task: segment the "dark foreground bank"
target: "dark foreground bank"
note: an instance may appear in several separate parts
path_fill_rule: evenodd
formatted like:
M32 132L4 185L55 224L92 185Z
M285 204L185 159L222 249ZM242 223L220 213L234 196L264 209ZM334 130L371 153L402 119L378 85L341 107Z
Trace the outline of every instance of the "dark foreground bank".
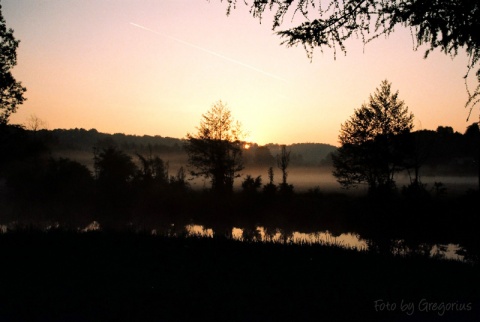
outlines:
M0 321L186 321L190 320L247 321L479 321L478 267L472 264L425 258L404 258L374 254L318 245L288 245L261 243L248 243L222 239L200 238L170 238L145 234L94 232L90 233L22 231L0 234L1 273L0 278Z

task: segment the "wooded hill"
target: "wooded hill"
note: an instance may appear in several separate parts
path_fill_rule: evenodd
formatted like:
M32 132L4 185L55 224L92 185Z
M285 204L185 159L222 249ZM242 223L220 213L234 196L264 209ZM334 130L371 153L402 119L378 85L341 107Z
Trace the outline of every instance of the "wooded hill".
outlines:
M157 155L164 160L186 165L187 156L183 148L184 140L177 138L145 135L141 136L118 133L114 134L103 133L93 129L88 130L75 128L77 129L64 129L28 131L29 135L43 142L54 156L68 157L88 165L92 162L94 148L101 148L114 145L128 154L134 155L138 153L145 155ZM439 126L436 131L430 130L423 130L412 132L423 174L437 174L478 175L479 140L474 123L468 127L465 133L454 132L450 126ZM332 145L320 143L295 143L286 147L291 153L290 167L332 167L331 155L338 148ZM280 152L281 144L270 143L263 146L253 143L249 149L244 150L244 164L248 167L276 167L275 157Z
M141 136L118 133L113 134L101 133L94 129L87 130L75 128L77 129L69 129L41 130L31 134L47 144L52 153L62 155L66 155L74 159L78 159L74 155L81 156L80 159L84 159L88 153L93 156L93 149L114 145L127 153L132 154L138 153L143 154L153 154L158 155L168 161L170 158L186 160L187 156L183 148L184 140L177 138L145 135ZM318 166L325 162L328 155L336 150L336 147L328 144L312 143L300 143L287 146L291 152L291 166ZM281 145L272 143L262 146L253 143L249 149L244 150L244 158L246 166L275 166L276 162L275 157L281 149Z

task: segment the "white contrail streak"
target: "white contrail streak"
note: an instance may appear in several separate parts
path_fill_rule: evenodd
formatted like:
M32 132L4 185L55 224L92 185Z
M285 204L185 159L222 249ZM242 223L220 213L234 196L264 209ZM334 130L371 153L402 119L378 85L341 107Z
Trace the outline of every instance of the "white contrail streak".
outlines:
M132 22L130 22L131 25L136 27L153 33L168 38L185 45L202 51L223 59L232 63L234 63L262 74L275 79L280 80L284 82L289 83L287 80L276 75L272 74L260 69L242 62L225 56L210 50L182 40L165 34L160 33L151 29L145 27Z

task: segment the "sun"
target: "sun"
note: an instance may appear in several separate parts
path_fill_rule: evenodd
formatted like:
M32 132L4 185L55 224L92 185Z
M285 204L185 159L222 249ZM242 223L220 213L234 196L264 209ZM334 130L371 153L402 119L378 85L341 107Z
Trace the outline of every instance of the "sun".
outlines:
M251 147L251 144L247 143L244 144L244 149L247 150Z

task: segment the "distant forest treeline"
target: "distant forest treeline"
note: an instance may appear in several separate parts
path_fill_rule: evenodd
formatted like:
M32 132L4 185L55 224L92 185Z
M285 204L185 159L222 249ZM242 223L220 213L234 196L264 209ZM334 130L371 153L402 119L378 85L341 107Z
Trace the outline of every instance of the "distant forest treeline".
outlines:
M142 136L128 135L120 133L110 134L98 132L95 128L89 130L74 128L76 129L69 129L41 130L34 132L36 136L46 142L54 150L92 151L93 147L99 147L114 144L124 151L136 151L141 152L150 149L155 153L178 152L182 151L182 140L175 138L156 136L150 136L146 135Z
M480 147L478 139L478 128L474 122L472 125L468 126L464 134L454 131L452 127L448 126L438 126L436 131L430 130L423 130L415 131L409 134L412 139L415 151L414 155L419 166L421 175L479 175L479 167Z
M186 164L187 157L183 148L184 140L177 138L145 135L141 136L118 133L114 134L101 133L94 129L57 129L53 130L26 131L29 135L43 142L53 154L66 155L74 159L76 154L83 155L78 161L83 162L89 156L93 156L93 147L101 148L114 145L128 154L133 154L137 153L158 155L166 161L172 161ZM423 175L438 175L445 174L468 175L476 175L478 171L478 148L474 137L467 132L463 133L455 132L451 126L440 126L435 130L419 130L411 133L415 142L419 160L422 164L421 171ZM328 144L316 143L298 143L286 146L291 152L291 167L332 167L332 154L336 152L337 147ZM263 146L254 143L243 154L245 166L266 168L277 165L275 158L281 149L281 145L270 143Z
M32 137L35 137L45 143L53 153L61 155L65 154L75 159L75 152L82 153L89 153L93 156L92 152L94 147L101 148L113 145L125 152L129 154L133 154L137 153L158 155L168 161L170 157L176 160L183 157L186 161L187 156L183 148L184 140L177 138L145 135L141 136L118 133L112 134L102 133L94 129L60 129L50 130L28 131ZM328 144L312 143L300 143L287 146L291 152L291 166L318 166L324 164L328 164L329 154L335 151L336 147ZM263 146L253 143L249 149L244 150L243 156L245 165L253 167L266 167L275 166L275 157L281 149L281 145L271 143Z

